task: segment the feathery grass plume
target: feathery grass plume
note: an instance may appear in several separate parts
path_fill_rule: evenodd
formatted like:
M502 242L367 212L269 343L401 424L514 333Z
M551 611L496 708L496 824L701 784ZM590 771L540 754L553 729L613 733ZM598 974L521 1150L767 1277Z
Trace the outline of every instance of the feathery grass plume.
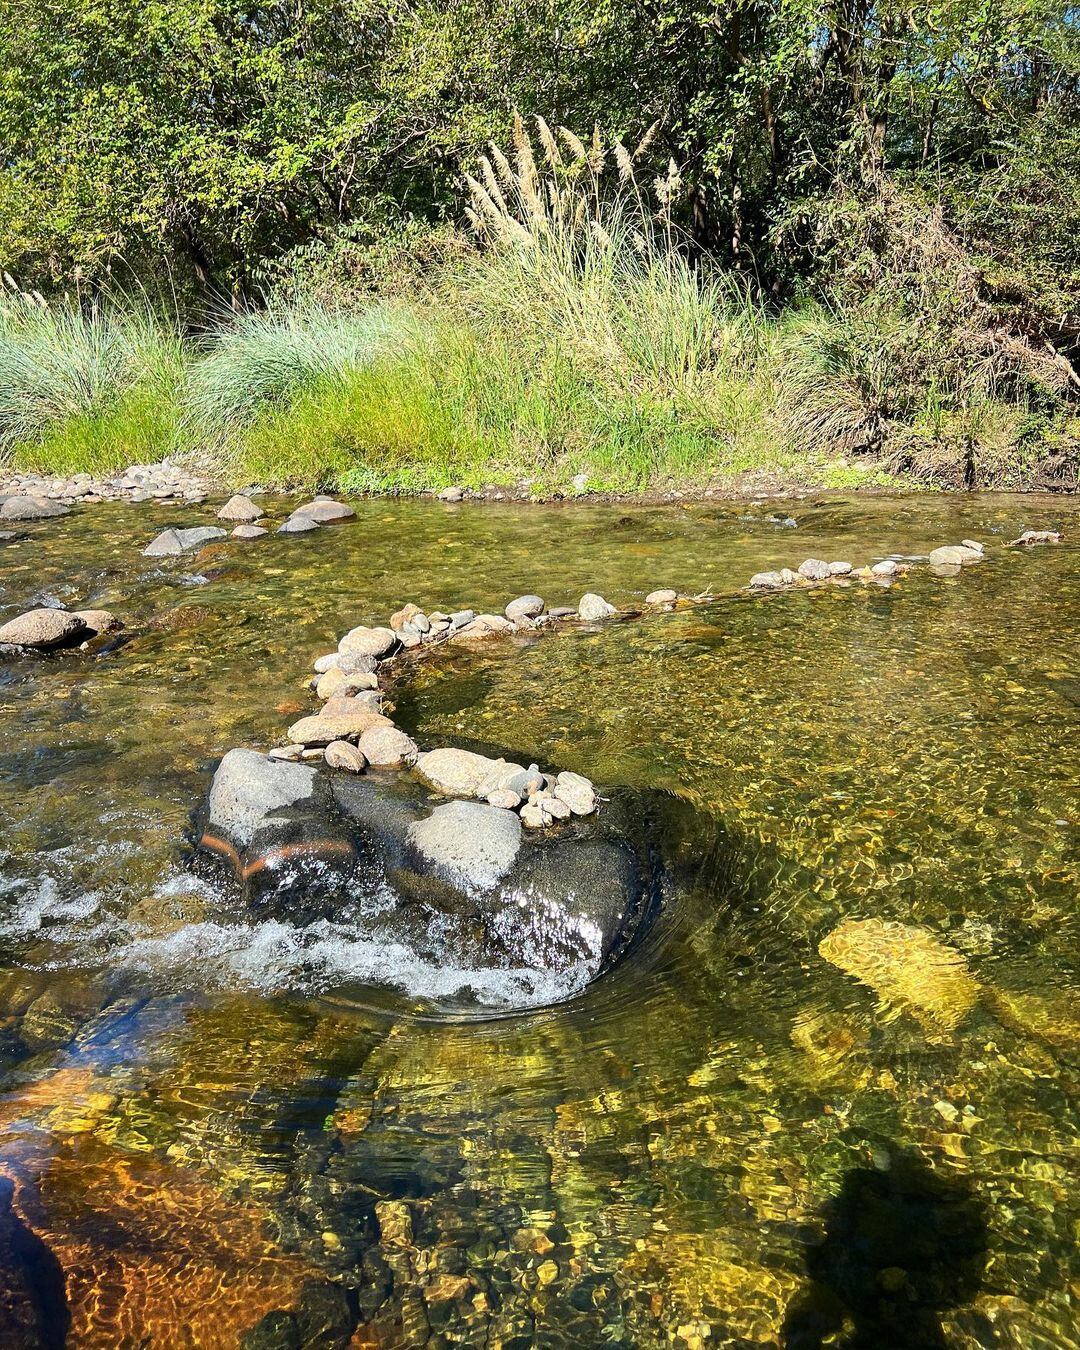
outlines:
M605 149L602 134L598 124L594 124L591 142L588 154L588 161L591 172L598 177L603 171L605 164Z
M641 137L633 153L632 157L635 162L639 161L645 157L652 145L660 126L660 120L655 120Z
M546 120L538 114L535 119L541 144L550 170L556 172L565 167L563 159L556 140Z
M502 214L507 214L507 205L490 160L485 156L480 156L479 164L484 184L488 194L495 205Z
M513 115L512 134L517 170L517 191L529 214L542 215L543 209L537 190L538 176L533 147L519 112L515 107Z
M514 171L507 157L499 145L494 142L489 142L489 148L500 183L504 189L511 190L515 184L515 176Z
M558 129L558 133L574 157L575 163L584 164L588 161L588 151L582 141L571 129L560 125Z
M624 183L632 182L635 176L633 158L623 143L616 139L613 143L613 151L620 179Z

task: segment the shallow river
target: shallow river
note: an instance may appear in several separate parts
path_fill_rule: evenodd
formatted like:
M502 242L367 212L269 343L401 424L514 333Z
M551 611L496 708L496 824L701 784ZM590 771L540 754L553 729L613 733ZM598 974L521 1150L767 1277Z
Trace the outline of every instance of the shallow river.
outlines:
M139 549L165 524L205 524L209 510L103 505L29 527L0 548L0 620L35 603L110 607L128 622L125 642L0 666L0 1251L5 1343L86 1346L958 1346L1079 1346L1080 920L1077 879L1079 506L1066 500L983 496L645 508L358 503L358 520L313 534L228 542L179 561L142 559ZM397 719L424 745L469 744L589 775L603 790L626 790L651 822L669 880L660 914L614 969L559 1003L555 986L488 988L488 1015L466 1014L468 973L434 969L330 923L304 930L248 917L189 865L191 815L226 749L273 744L313 699L304 686L314 658L356 622L378 623L407 599L426 607L496 609L526 590L563 605L594 589L622 608L663 585L722 597L699 608L433 655L399 688ZM751 573L817 556L860 563L981 538L988 560L949 580L919 568L891 587L855 584L755 598L739 590ZM999 547L1023 528L1065 528L1064 544L1024 551ZM19 1317L38 1339L14 1340Z

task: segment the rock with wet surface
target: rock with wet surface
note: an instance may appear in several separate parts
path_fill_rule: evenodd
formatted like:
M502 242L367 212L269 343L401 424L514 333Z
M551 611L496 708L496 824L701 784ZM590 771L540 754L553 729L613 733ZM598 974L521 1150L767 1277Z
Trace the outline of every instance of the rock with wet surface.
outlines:
M179 529L168 529L160 533L143 551L143 556L152 557L177 556L197 549L208 543L227 536L227 531L221 528L208 526Z
M209 795L207 828L216 832L235 847L246 845L277 816L313 799L317 782L316 770L309 766L271 759L254 750L233 749L224 756L214 776Z
M611 617L617 613L616 608L599 595L595 593L585 593L579 602L578 609L578 615L583 621L590 622L602 621Z
M946 566L965 566L983 560L983 553L981 549L970 548L963 545L945 546L934 549L928 556L928 561L931 567Z
M1060 542L1062 536L1060 532L1051 530L1025 530L1016 539L1009 541L1008 547L1026 547Z
M78 640L86 634L87 625L77 614L50 608L38 608L23 613L0 626L0 644L9 644L17 647L45 650Z
M292 515L278 527L278 533L294 534L312 532L321 528L318 521L306 515Z

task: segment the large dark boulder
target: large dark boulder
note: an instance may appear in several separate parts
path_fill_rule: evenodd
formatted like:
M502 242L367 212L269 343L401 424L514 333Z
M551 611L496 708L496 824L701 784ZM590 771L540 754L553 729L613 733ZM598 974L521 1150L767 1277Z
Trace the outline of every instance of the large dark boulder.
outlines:
M297 925L318 922L354 925L357 941L380 942L407 949L434 968L574 972L576 987L599 972L631 938L659 883L641 819L628 800L616 799L592 817L575 817L547 831L524 831L516 813L474 801L440 802L416 775L372 772L362 777L271 759L255 751L233 750L222 761L199 819L199 851L226 861L241 889L243 899L256 913Z

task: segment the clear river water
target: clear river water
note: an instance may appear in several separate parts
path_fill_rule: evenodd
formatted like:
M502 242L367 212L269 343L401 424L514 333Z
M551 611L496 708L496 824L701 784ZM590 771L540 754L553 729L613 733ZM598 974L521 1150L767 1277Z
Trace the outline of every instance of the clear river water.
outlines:
M1080 1345L1080 911L1078 877L1080 506L1070 499L984 495L629 507L357 502L356 520L307 535L226 541L179 560L143 558L140 550L161 527L211 522L212 509L105 504L25 527L0 547L0 621L36 603L109 607L128 624L120 642L0 665L0 1284L0 1328L33 1324L20 1346L397 1347L1072 1347ZM401 679L394 718L423 745L466 744L582 774L630 799L649 822L668 879L659 913L617 964L587 987L517 973L477 991L467 970L413 959L407 947L365 937L362 920L298 926L250 916L190 862L191 819L225 750L274 744L312 702L310 664L354 623L379 623L403 603L497 611L523 591L568 605L589 589L628 609L659 585L720 597L697 607L434 653ZM950 579L918 567L891 586L851 584L757 596L742 590L751 573L819 557L865 563L967 538L983 540L988 559ZM1063 543L1025 551L1001 547L1024 528L1064 529Z

